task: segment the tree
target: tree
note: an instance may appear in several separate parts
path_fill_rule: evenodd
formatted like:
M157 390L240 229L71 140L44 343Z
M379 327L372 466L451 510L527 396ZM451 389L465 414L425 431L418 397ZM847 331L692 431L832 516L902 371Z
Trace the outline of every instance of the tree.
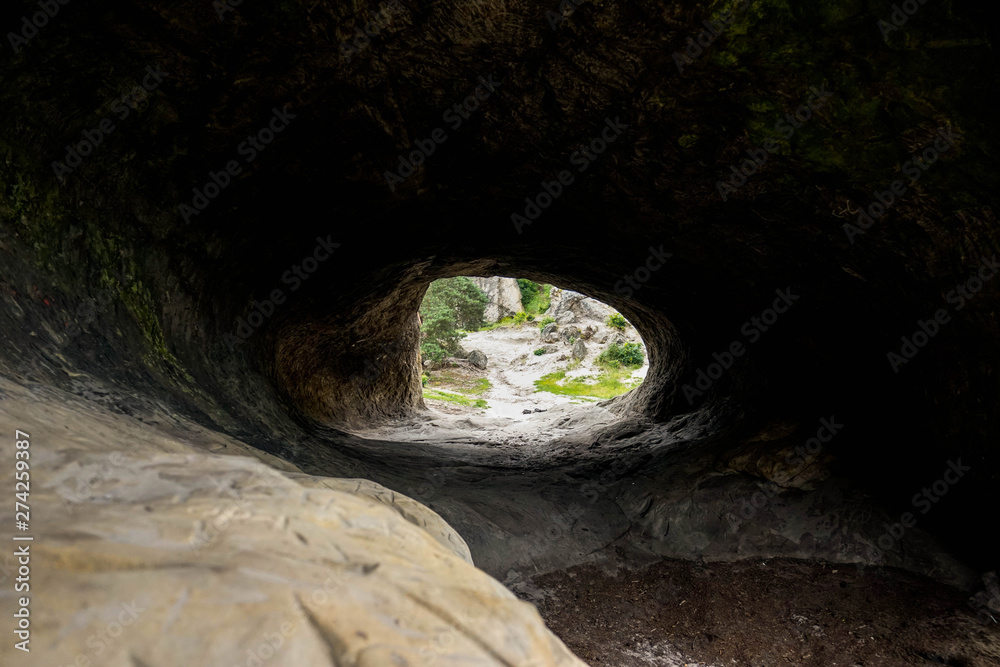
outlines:
M423 322L421 328L423 340L421 346L422 356L439 361L449 354L454 354L458 349L459 341L466 336L459 329L476 330L483 325L483 316L489 301L485 294L467 277L460 276L431 282L420 306L420 312Z

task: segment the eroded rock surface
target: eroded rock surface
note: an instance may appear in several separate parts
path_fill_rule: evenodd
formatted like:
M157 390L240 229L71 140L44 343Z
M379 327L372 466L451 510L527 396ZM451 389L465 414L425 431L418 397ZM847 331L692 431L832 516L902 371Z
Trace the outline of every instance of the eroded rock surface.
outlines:
M505 317L512 317L523 309L520 289L515 278L494 276L490 277L472 277L473 282L485 293L489 300L484 313L485 322L496 322Z
M466 542L431 509L370 481L311 476L222 435L183 430L174 438L132 419L92 409L76 413L71 433L60 423L72 410L40 402L21 387L4 383L0 427L5 434L19 428L31 435L32 507L31 652L29 664L60 665L229 666L265 663L280 666L494 665L583 666L544 626L533 606L518 600L501 584L473 566ZM21 664L25 656L5 640L0 647L0 663ZM5 507L4 524L13 523Z

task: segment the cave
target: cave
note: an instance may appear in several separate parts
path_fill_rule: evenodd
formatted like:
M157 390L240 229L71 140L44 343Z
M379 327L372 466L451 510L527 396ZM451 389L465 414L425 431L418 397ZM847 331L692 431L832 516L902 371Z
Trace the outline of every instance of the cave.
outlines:
M0 203L0 402L4 464L25 494L4 509L6 531L30 563L3 560L4 664L43 664L214 665L866 665L1000 665L996 434L1000 425L996 128L990 103L997 71L991 15L975 3L820 2L798 8L781 1L583 3L367 3L114 0L100 5L16 0L6 21L9 52L0 64L3 194ZM417 442L365 434L423 413L418 308L430 282L453 276L516 276L586 294L625 315L644 341L650 370L636 389L567 418L560 436L516 449L451 436Z

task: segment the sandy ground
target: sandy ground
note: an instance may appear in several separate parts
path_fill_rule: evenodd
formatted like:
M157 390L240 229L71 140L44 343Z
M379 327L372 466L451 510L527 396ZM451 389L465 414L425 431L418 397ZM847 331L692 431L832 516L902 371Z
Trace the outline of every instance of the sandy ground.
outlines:
M488 356L488 364L485 374L493 386L483 397L487 399L489 406L484 415L490 417L504 417L517 420L528 416L522 414L524 409L547 409L560 405L585 403L589 401L575 397L536 391L534 381L547 374L566 369L571 357L571 345L564 342L545 344L541 338L541 329L531 321L520 327L506 327L493 330L469 333L462 343L466 351L479 350ZM587 348L587 355L576 368L567 372L567 377L597 376L601 371L595 364L597 356L608 345L599 341L615 333L602 323L592 320L575 323L582 329L590 325L597 328L597 333L589 340L583 341ZM642 342L634 328L628 327L623 336L630 341ZM648 359L642 367L633 372L632 377L640 379L644 378L648 369ZM534 349L556 346L557 351L535 356Z

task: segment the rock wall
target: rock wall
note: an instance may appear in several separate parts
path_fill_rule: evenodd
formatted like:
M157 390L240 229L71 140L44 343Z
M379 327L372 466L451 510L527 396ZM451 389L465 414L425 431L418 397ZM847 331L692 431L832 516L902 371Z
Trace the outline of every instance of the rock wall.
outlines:
M472 279L476 284L486 295L489 299L489 303L484 313L484 320L489 323L496 322L505 317L511 317L524 309L522 304L521 295L516 279L496 276L491 277L473 277Z

